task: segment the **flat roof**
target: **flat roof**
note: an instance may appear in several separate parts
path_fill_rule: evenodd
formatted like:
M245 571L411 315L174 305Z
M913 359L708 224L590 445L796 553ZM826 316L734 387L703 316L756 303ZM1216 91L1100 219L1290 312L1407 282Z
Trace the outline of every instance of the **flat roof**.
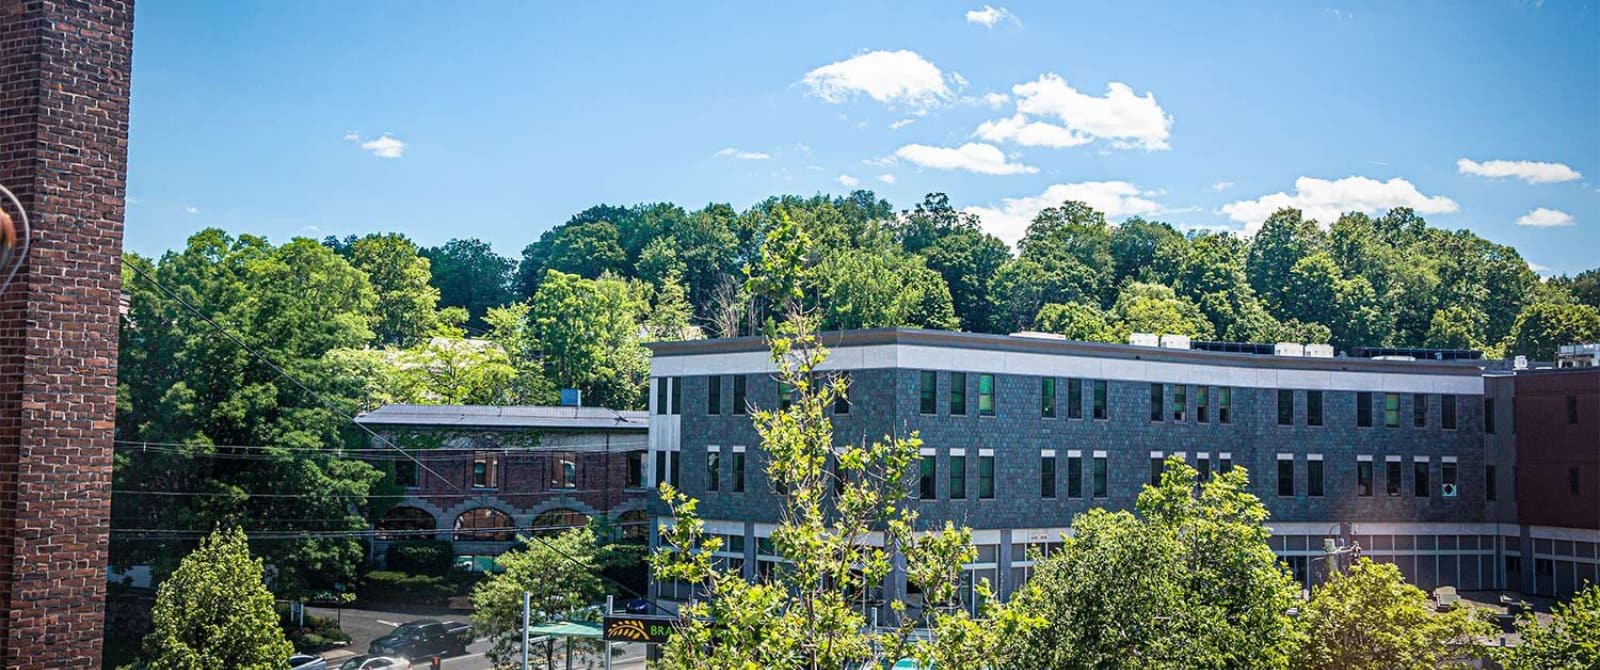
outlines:
M645 432L648 427L648 412L627 410L621 411L600 407L536 406L434 405L390 404L360 415L355 419L357 423L369 426L404 426L459 427L499 429L530 429L588 431Z
M1191 363L1257 368L1364 371L1408 374L1481 375L1486 362L1479 360L1440 361L1436 360L1385 360L1349 357L1308 357L1265 355L1065 340L1052 338L905 328L827 331L819 335L822 343L831 348L889 345L909 345L979 350L1080 356L1132 360ZM646 343L654 356L663 357L763 351L768 347L762 336L747 337Z

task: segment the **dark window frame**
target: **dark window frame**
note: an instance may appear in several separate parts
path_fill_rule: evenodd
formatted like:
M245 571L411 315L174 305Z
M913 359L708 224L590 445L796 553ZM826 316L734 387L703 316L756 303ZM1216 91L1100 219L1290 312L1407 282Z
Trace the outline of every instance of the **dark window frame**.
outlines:
M707 416L721 415L723 376L719 375L710 375L706 377L707 385Z
M1057 418L1057 379L1053 377L1040 377L1040 406L1041 418L1050 419Z
M968 412L967 397L967 374L963 372L953 372L949 373L948 407L950 416L966 416Z
M1295 391L1291 389L1277 389L1276 423L1280 426L1294 426L1295 412Z
M1324 393L1320 390L1306 390L1306 426L1320 427L1324 425Z
M993 417L997 415L997 382L994 374L981 372L978 376L978 416L983 417ZM984 391L986 384L988 390Z
M928 416L937 415L938 411L937 373L933 371L919 371L919 414Z

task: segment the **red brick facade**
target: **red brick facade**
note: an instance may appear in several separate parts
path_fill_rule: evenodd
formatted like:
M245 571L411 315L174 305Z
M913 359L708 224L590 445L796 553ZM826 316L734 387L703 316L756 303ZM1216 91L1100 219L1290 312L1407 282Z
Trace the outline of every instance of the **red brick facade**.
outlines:
M1517 375L1515 379L1516 473L1516 498L1519 521L1526 525L1600 530L1600 368L1570 368L1556 371L1541 371Z
M132 0L0 0L0 182L16 192L28 211L33 230L30 259L0 297L0 666L18 669L98 668L100 664L117 358L118 301L125 187L133 5Z

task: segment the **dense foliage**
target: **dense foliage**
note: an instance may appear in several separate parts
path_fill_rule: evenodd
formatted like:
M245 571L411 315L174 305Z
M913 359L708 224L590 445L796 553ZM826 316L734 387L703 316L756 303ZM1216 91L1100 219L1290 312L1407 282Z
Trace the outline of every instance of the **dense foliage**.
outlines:
M1556 604L1547 623L1541 624L1533 612L1526 612L1517 620L1517 628L1520 638L1519 644L1502 650L1499 659L1509 670L1574 670L1600 668L1600 585L1590 584L1569 602Z
M521 538L521 545L499 556L496 561L501 571L479 583L472 594L474 633L489 638L491 646L486 655L495 668L512 668L521 652L523 593L531 594L530 622L535 625L552 620L582 618L580 610L590 605L602 592L595 537L589 529L573 529L551 538Z
M1426 593L1405 581L1398 567L1361 557L1347 572L1338 572L1315 590L1302 615L1309 639L1297 666L1306 670L1363 669L1429 670L1453 662L1479 657L1478 643L1494 631L1482 609L1465 606L1436 614Z
M184 558L176 572L159 587L152 615L153 632L145 639L146 667L156 670L211 670L219 667L246 670L278 670L293 651L279 624L272 594L264 587L262 561L250 555L244 532L236 528L218 531L205 539L193 553Z

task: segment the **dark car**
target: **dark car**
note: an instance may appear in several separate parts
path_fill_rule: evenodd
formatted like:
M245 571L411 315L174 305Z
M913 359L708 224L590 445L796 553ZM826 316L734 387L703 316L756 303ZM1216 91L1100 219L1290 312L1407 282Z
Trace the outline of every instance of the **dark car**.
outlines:
M465 654L467 645L473 640L470 624L449 621L419 620L397 626L390 634L375 640L369 645L369 654L376 656L398 657L408 659L417 659L435 656L453 656Z

